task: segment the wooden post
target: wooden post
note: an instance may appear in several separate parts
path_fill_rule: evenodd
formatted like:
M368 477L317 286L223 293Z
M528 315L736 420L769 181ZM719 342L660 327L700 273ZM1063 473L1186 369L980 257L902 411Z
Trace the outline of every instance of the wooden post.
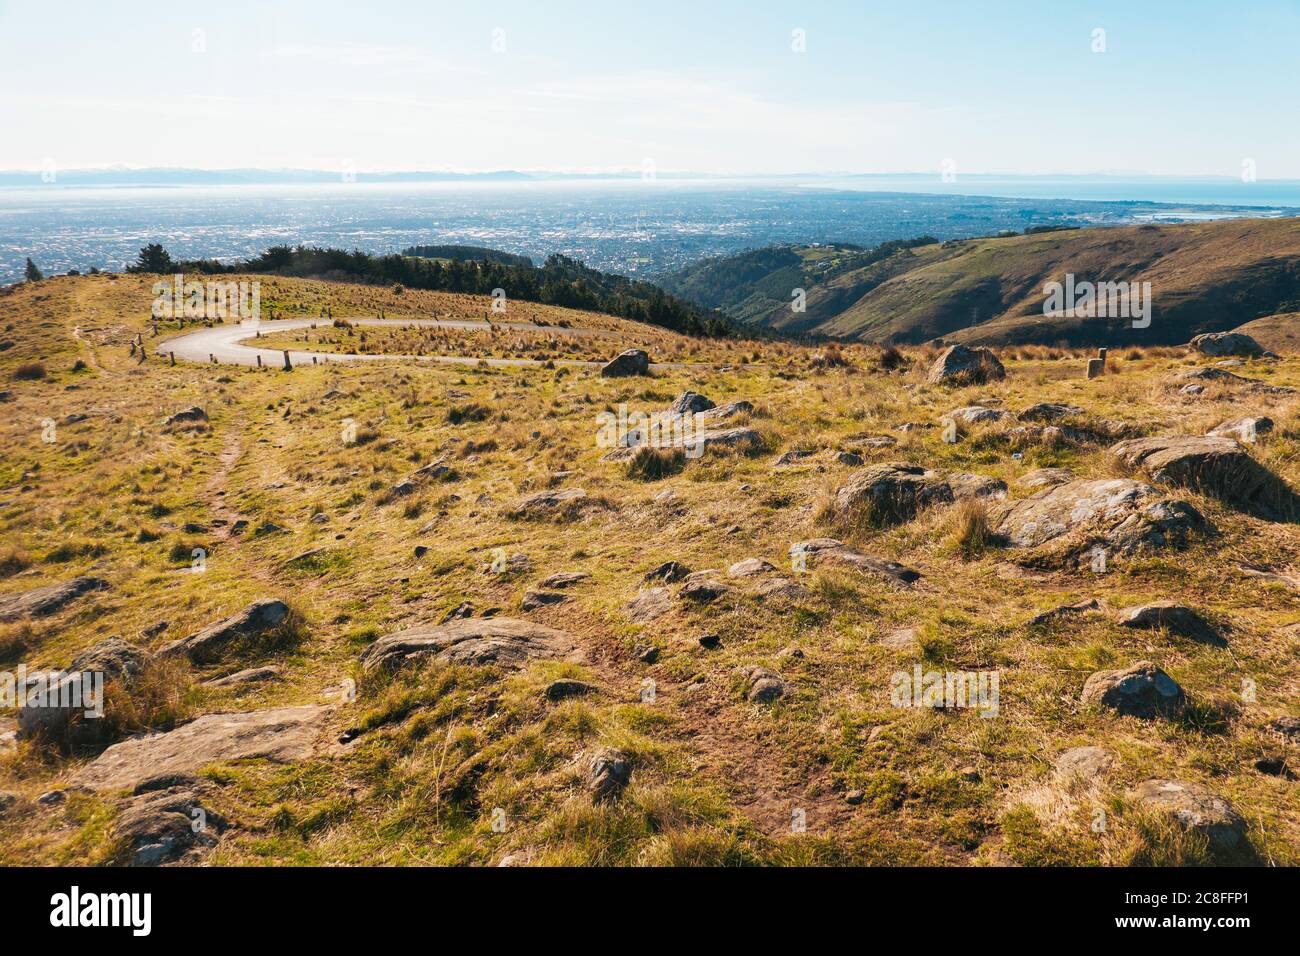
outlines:
M217 364L217 360L215 359L215 355L212 353L210 353L210 362L213 364Z
M283 350L284 364L284 370L292 370L292 367L290 358L290 354L288 350Z
M169 353L170 359L170 364L175 367L176 362L175 358L174 351Z
M257 363L257 367L260 368L262 367L262 358L260 352L256 356Z

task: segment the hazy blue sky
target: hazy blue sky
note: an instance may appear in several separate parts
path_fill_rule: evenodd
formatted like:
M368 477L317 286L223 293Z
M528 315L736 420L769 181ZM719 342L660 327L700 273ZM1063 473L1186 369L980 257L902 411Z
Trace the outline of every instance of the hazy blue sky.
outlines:
M1238 175L1244 159L1254 159L1259 178L1300 177L1300 4L1297 0L1097 2L718 2L312 2L130 3L0 2L0 169L102 165L394 169L639 169L647 159L666 172L936 171L947 158L959 172L1126 172ZM806 31L806 53L791 50L795 29ZM1105 52L1092 52L1096 28L1105 30Z

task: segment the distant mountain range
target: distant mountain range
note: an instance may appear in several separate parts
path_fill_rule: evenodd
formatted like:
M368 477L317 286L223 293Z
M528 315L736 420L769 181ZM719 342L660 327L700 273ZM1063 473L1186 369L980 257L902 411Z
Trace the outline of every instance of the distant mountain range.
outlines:
M661 283L668 292L720 310L743 326L878 343L919 343L937 339L983 344L1062 343L1074 345L1180 344L1200 332L1230 329L1261 318L1300 311L1300 219L1286 218L1061 230L946 242L891 243L872 249L841 245L777 247L706 260L670 275ZM1126 317L1045 314L1048 283L1068 281L1150 283L1151 321L1147 327Z

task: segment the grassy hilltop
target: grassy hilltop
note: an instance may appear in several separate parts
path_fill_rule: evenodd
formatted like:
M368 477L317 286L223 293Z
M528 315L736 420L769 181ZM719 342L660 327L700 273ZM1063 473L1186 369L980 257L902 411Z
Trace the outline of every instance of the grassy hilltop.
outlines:
M105 748L140 733L182 728L201 715L323 705L310 752L211 761L186 782L224 832L183 861L222 864L1111 864L1214 861L1215 847L1133 799L1133 788L1152 776L1204 784L1236 807L1257 862L1300 863L1300 788L1256 762L1298 756L1269 723L1300 714L1300 543L1293 522L1258 517L1199 491L1160 485L1160 493L1190 502L1217 530L1177 547L1115 559L1102 570L1001 544L988 528L999 500L938 501L903 520L835 511L836 491L873 463L900 462L1005 481L1010 502L1034 493L1021 480L1036 469L1067 468L1080 479L1130 476L1099 441L1018 431L1017 413L1039 402L1066 403L1081 430L1118 420L1135 435L1202 434L1225 419L1267 414L1276 424L1248 453L1275 474L1300 488L1300 419L1295 395L1215 380L1192 396L1174 376L1215 362L1180 349L1136 346L1113 351L1105 376L1085 382L1081 352L1022 344L998 350L1008 376L984 385L931 385L923 373L938 350L699 339L599 314L512 301L507 320L595 330L574 342L539 332L417 333L324 325L269 341L283 348L401 350L537 359L517 369L399 361L273 369L167 363L152 353L150 275L59 277L0 290L0 599L86 575L107 583L47 615L0 622L2 667L66 667L78 653L116 636L150 654L264 598L286 601L293 614L273 635L234 643L212 661L150 656L130 690L109 688L107 738L79 748L7 736L0 760L0 862L100 864L131 860L127 822L155 789L81 785ZM911 249L908 268L827 319L825 329L853 337L908 339L953 334L943 289L1000 275L1002 312L983 339L1015 342L1030 293L1082 238L1066 233ZM1259 242L1174 243L1185 227L1096 232L1158 281L1157 318L1184 294L1188 329L1212 313L1192 302L1221 254L1245 266L1214 288L1250 294L1297 235L1295 222L1258 224ZM363 655L389 633L439 622L467 603L471 614L543 624L566 636L573 652L510 664L428 663L387 672L362 668ZM749 401L728 423L758 437L690 460L671 453L611 462L597 440L602 411L659 411L688 389L722 403ZM276 316L486 318L488 297L254 275ZM1082 702L1088 676L1143 660L1154 661L1185 690L1190 705L1177 719L1129 718ZM891 704L891 679L914 667L999 672L999 714ZM1116 622L1125 609L1161 599L1193 606L1227 637L1227 648ZM792 564L791 544L825 536L921 574L910 586L848 564ZM614 379L551 360L607 358L634 346L682 366ZM1064 780L1055 766L1062 751L1085 744L1104 748L1112 765L1087 782ZM1278 361L1248 360L1233 371L1268 386L1300 388L1300 357L1289 351ZM588 780L591 756L613 750L631 769L622 793L600 800ZM646 573L672 560L703 578L648 583ZM948 412L975 405L1007 414L945 427ZM1099 609L1030 624L1042 611L1095 599ZM530 495L579 490L559 507L519 508ZM754 694L756 666L782 685L776 698ZM266 666L263 680L213 685L213 679ZM191 405L206 419L161 423ZM912 303L901 291L919 284L934 291ZM130 352L138 333L150 354L142 363Z

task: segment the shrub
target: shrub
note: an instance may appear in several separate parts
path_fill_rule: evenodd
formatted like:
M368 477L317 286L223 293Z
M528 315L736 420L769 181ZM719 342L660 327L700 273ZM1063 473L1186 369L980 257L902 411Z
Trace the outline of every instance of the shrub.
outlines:
M680 472L684 467L686 458L683 450L678 448L662 449L642 445L634 454L628 465L626 474L629 479L647 481L656 481Z
M38 380L46 378L47 371L43 363L39 362L29 362L20 364L16 367L13 373L13 377L18 380Z

